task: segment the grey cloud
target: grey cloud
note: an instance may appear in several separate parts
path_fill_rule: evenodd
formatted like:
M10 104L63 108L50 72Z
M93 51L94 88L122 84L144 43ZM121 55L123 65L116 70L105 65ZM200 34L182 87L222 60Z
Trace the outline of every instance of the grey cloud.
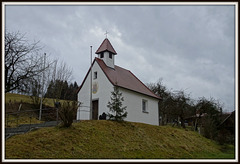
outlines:
M94 53L103 40L105 30L109 31L109 38L115 49L119 53L116 57L116 64L130 70L140 78L144 83L155 82L162 77L168 88L179 89L190 88L186 90L191 92L194 97L210 96L211 95L225 103L226 110L233 110L234 106L234 36L234 6L6 6L6 25L7 29L14 31L26 32L31 39L41 40L42 43L53 56L60 58L73 68L75 79L80 85L89 67L89 56L90 50L89 45L93 46ZM120 35L115 31L119 31Z

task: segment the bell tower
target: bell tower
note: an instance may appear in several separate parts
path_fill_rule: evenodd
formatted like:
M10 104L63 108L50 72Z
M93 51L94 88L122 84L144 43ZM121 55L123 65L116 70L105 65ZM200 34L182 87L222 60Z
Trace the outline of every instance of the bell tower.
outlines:
M106 37L100 46L95 53L98 55L98 58L102 59L108 67L115 69L114 68L114 59L116 54L117 56L117 54L110 42Z

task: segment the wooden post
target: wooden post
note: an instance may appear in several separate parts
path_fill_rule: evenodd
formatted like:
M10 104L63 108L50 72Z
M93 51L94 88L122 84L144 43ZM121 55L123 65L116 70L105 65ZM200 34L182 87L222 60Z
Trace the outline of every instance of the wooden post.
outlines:
M30 116L30 123L29 130L31 127L31 121L33 114Z
M197 117L195 123L194 131L197 131L197 127L198 119Z
M22 106L22 102L19 106L18 112L19 110L20 112L20 110Z
M58 112L58 107L56 111L57 111L57 126L58 124L58 118L59 120Z
M17 127L18 125L19 114L17 114Z

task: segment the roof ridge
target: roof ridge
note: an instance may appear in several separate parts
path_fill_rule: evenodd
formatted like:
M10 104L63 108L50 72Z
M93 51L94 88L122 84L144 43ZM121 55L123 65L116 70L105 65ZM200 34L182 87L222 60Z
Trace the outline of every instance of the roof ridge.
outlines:
M104 42L106 39L104 39L104 40L99 47L95 53L97 53L101 47L102 47Z
M152 91L140 80L129 70L128 70L141 84L153 94L157 97L161 99L163 99L161 97L157 95Z
M131 71L129 70L124 68L117 65L113 65L116 66L127 71Z
M86 80L89 73L91 69L91 67L93 67L94 62L95 64L96 58L95 56L94 60L91 65L89 69L88 70L87 74L86 74L84 79L81 84L77 90L77 93L80 91L83 85Z
M96 57L95 58L100 67L110 82L114 85L116 85L114 83L108 75L104 70L100 64L98 62L98 60L103 61L103 63L106 67L111 68L106 65L106 64L103 60Z
M106 38L106 39L110 45L109 49L110 48L112 48L115 54L117 54L110 41ZM107 48L108 50L108 46L109 46L107 43Z
M140 81L142 80L140 80L129 70L116 65L113 65L127 71L132 74L134 78L135 78L148 90L157 98L159 99L163 99L157 95L150 90L145 84ZM112 84L115 85L116 85L112 80L111 79L108 75L103 69L104 68L100 68L102 69L104 73ZM124 88L125 87L121 86L117 85L117 86ZM96 58L99 60L103 61L102 59ZM106 62L103 62L106 66L108 66L104 63ZM133 91L137 92L138 91L132 90ZM144 93L138 92L142 94ZM127 87L126 89L128 89ZM149 94L148 96L150 96Z

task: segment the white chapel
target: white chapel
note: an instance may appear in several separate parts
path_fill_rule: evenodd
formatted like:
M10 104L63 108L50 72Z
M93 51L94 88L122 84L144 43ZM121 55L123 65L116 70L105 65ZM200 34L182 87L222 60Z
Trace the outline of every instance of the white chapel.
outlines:
M128 106L126 110L128 114L124 121L145 123L155 125L159 125L159 118L158 103L161 98L156 95L146 86L130 71L115 65L115 58L117 54L110 42L106 37L96 52L97 56L92 63L92 74L90 67L81 85L78 90L78 100L81 104L77 112L77 120L98 120L100 115L104 112L107 114L109 111L107 105L110 100L111 94L114 85L117 85L124 98L123 106ZM92 112L90 112L90 105L92 108ZM92 90L92 95L89 94ZM92 89L91 90L90 85L92 85ZM91 106L90 101L92 101Z

